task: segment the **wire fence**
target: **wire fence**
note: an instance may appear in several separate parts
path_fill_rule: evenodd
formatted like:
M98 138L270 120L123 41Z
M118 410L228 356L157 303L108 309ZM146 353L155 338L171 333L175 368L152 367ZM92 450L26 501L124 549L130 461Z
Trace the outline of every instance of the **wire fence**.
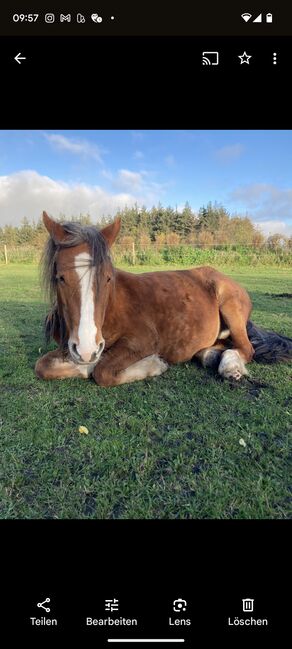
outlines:
M237 262L246 264L250 263L255 264L259 263L292 266L292 249L278 245L273 248L266 243L259 245L228 243L178 243L154 243L143 245L132 242L128 244L115 244L112 253L114 263L134 266L145 265L181 264L220 263ZM31 245L4 245L0 246L0 263L5 265L16 263L39 263L42 255L42 248Z

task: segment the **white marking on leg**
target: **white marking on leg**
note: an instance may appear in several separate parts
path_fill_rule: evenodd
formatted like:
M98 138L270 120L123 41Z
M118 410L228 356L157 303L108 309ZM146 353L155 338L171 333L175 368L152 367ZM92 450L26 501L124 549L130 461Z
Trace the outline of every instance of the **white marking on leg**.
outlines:
M245 365L237 350L226 350L222 355L218 370L219 374L225 378L233 378L237 380L241 379L243 375L248 375Z
M196 356L198 357L204 367L214 367L218 366L220 358L222 354L222 351L211 347L200 351Z
M63 372L65 376L61 376L58 378L68 378L80 375L84 378L89 378L89 377L93 371L95 364L91 363L92 364L87 364L79 365L70 360L63 360L56 358L52 361L52 366L61 373Z
M155 354L144 358L134 363L120 373L119 378L121 378L120 383L126 383L146 379L144 378L158 376L167 370L168 364L157 355Z
M221 340L227 339L230 335L230 331L229 329L225 329L221 331L220 332L218 336L218 339Z
M91 375L95 367L95 364L90 363L92 364L81 365L77 365L77 368L80 374L85 378L89 378Z
M93 287L95 268L90 268L82 267L91 262L91 256L87 253L81 253L75 256L75 267L79 278L80 290L80 302L81 300L80 317L78 332L79 343L77 346L77 350L81 357L85 361L90 361L92 354L97 350L96 337L97 330L94 319L94 300Z

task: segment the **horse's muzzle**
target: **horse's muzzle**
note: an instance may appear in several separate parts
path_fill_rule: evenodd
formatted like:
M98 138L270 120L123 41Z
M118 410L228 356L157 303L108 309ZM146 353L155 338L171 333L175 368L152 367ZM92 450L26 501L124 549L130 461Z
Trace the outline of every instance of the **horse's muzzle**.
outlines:
M72 359L75 364L81 365L96 364L99 360L103 351L106 342L102 341L100 342L96 350L90 354L92 355L86 354L87 358L82 357L82 355L78 352L76 343L70 343L70 340L68 345L70 354Z

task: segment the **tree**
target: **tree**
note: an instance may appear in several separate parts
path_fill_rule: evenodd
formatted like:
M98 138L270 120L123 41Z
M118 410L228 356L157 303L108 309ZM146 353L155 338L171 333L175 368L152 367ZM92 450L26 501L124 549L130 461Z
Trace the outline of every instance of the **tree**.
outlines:
M212 233L207 230L203 230L199 233L198 238L198 242L203 248L212 246L214 243L214 237Z
M252 241L252 245L257 248L261 247L263 246L265 242L265 238L263 234L259 229L255 228L255 229Z
M146 247L150 245L151 244L151 240L149 236L146 232L141 232L139 235L138 243L139 243L141 247Z
M287 240L285 236L279 233L273 233L275 234L269 236L267 240L268 247L273 250L278 250L285 247Z
M167 223L166 214L164 208L160 202L157 207L152 207L150 214L150 236L152 240L156 239L157 234L164 233L166 234L167 230Z
M208 230L213 234L216 240L216 233L219 228L219 226L223 227L223 225L228 223L229 219L229 214L225 208L215 202L214 206L210 201L205 208L205 206L201 207L199 211L198 218L195 224L196 230L200 232L204 229Z
M245 245L252 245L253 238L255 233L255 227L251 221L248 217L243 217L236 216L231 218L229 222L228 227L229 243Z
M195 216L191 208L190 203L186 202L184 207L181 212L176 212L176 221L175 225L174 230L180 237L180 238L185 240L193 234L195 229Z
M292 250L292 234L289 238L288 240L287 238L287 248L290 250Z
M32 242L34 233L34 225L30 223L28 218L27 217L23 217L20 228L18 230L18 239L19 243L28 243Z
M166 234L165 241L166 239L166 244L171 245L177 245L180 243L180 239L179 235L175 232L170 232Z

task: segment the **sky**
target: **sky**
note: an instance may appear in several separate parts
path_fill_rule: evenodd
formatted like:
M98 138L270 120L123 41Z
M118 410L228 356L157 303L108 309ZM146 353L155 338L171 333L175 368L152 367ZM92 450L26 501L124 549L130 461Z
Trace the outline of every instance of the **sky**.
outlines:
M187 200L195 211L210 201L224 205L231 215L249 216L267 236L276 232L288 235L292 234L292 131L204 130L141 130L135 131L99 130L9 131L0 131L0 226L7 224L18 225L25 216L31 221L38 221L44 209L56 219L62 213L69 217L89 213L94 223L103 215L114 215L118 209L138 203L149 208L160 203L181 209Z

